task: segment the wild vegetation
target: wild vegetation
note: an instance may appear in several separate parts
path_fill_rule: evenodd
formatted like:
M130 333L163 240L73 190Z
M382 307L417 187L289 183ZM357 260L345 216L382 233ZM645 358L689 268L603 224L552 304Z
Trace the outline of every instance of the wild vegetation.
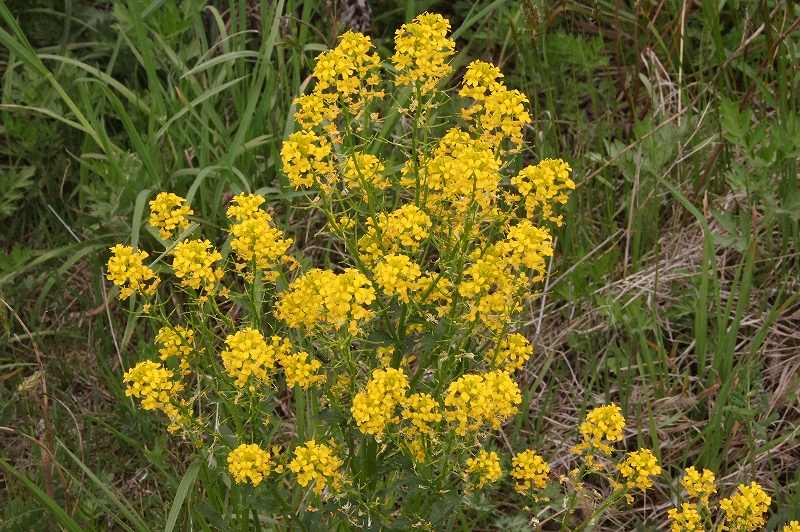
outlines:
M800 147L800 7L788 1L361 1L338 0L33 2L0 0L3 77L0 194L0 444L0 521L8 530L189 530L450 529L473 530L800 530L799 367L800 193L797 176Z

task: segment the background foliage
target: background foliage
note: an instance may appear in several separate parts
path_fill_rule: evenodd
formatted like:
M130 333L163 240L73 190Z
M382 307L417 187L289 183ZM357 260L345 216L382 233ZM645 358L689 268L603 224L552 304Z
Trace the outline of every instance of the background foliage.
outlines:
M121 371L149 350L150 326L128 318L125 306L108 297L101 270L110 244L140 239L145 203L160 189L190 196L211 225L223 220L225 201L239 189L259 190L278 205L295 239L325 255L325 242L314 240L316 221L293 207L294 197L279 170L280 141L292 130L290 103L303 89L313 58L349 26L369 33L386 58L395 28L423 10L437 11L451 19L458 43L457 68L478 57L501 66L508 86L522 90L532 101L531 159L564 156L574 168L578 187L569 205L548 284L530 314L528 332L537 350L524 378L529 409L509 433L546 451L566 448L584 411L604 401L617 401L668 469L647 517L636 506L610 514L604 526L615 530L662 526L683 464L715 468L725 490L745 479L756 479L774 495L770 527L800 516L800 452L798 448L800 201L797 176L800 147L800 6L775 0L687 1L322 1L8 1L0 1L2 81L0 161L0 471L0 523L12 530L45 530L54 511L64 528L185 528L194 513L208 513L205 498L225 496L202 488L210 467L187 469L187 445L168 437L155 418L139 415L120 387ZM477 500L458 521L463 528L530 529L524 510L502 505L502 498Z

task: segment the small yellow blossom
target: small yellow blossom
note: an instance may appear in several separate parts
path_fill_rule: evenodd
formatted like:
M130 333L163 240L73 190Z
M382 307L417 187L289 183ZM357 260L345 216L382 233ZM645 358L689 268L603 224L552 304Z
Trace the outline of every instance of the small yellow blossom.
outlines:
M153 294L159 283L157 276L151 269L142 263L149 255L145 252L136 250L130 246L118 244L109 249L113 253L108 262L107 279L120 288L119 299L126 300L134 293Z
M342 485L342 474L340 469L343 464L342 460L338 458L331 447L322 443L317 444L315 440L310 440L295 448L293 460L289 464L289 470L295 474L299 485L305 487L312 482L314 492L320 495L329 484L335 491Z
M316 183L327 187L334 180L333 171L333 165L330 160L331 146L327 139L310 131L293 132L283 143L281 153L283 169L295 189L312 187Z
M230 205L226 211L226 216L238 222L242 222L255 216L266 217L267 222L271 221L271 216L259 208L266 201L264 197L258 194L241 193L234 196L231 200Z
M235 482L239 484L249 483L254 487L258 486L266 476L270 474L271 465L269 452L263 449L256 444L241 444L229 453L227 459L228 469Z
M418 249L421 242L428 237L432 222L430 216L413 204L407 204L389 213L380 213L374 218L369 218L366 223L367 231L358 241L358 250L365 262L374 263L380 260L384 255L398 252L402 250L414 251Z
M359 332L360 323L369 319L373 315L367 306L375 300L375 292L369 280L361 273L354 269L347 269L340 275L328 270L312 269L293 281L279 297L276 310L276 316L292 328L305 327L310 328L320 325L326 324L338 329L346 325L349 332L354 335Z
M671 532L704 532L705 529L702 523L702 517L696 506L688 503L683 503L680 509L673 508L668 511L668 515L670 522L670 528Z
M155 341L160 344L159 353L161 360L165 361L173 357L179 361L180 368L185 375L189 370L189 364L188 360L194 349L194 331L179 325L174 326L165 326L160 328L156 336Z
M788 523L783 527L782 532L800 532L800 521L794 520Z
M552 238L548 230L536 227L529 220L523 220L518 224L511 227L508 232L506 239L498 243L499 252L512 267L519 268L523 266L534 273L531 281L538 281L544 278L546 271L545 258L553 256Z
M488 351L487 356L493 367L499 368L511 372L522 368L533 353L533 347L527 339L522 335L518 333L511 333L503 338L497 345Z
M533 217L538 210L544 220L552 222L559 226L563 224L563 216L554 214L553 209L554 204L565 204L568 200L568 193L576 187L575 183L570 177L571 167L565 161L558 159L544 159L534 166L527 166L511 179L511 184L515 186L525 201L525 207L529 218Z
M543 458L532 450L528 449L515 455L512 461L512 468L511 476L516 481L515 486L515 490L519 493L527 493L535 489L543 489L547 484L548 478L550 474L550 468Z
M382 435L388 425L399 422L399 418L395 414L396 408L402 404L409 386L408 379L402 371L394 368L374 370L364 389L354 396L352 405L351 412L361 432L378 437Z
M653 485L652 477L660 474L662 470L656 457L650 449L643 449L627 453L626 457L618 466L619 471L625 479L625 486L627 490L639 489L645 491ZM633 500L631 495L626 495L629 501Z
M150 209L149 224L159 230L160 236L164 239L171 239L176 229L183 229L189 226L188 216L192 215L193 211L185 199L175 194L166 192L162 192L157 195L155 199L149 202Z
M377 190L385 190L391 185L384 174L385 168L383 163L375 155L359 152L352 154L346 159L343 170L343 174L345 185L352 190L363 190L366 199L366 191L371 187Z
M174 432L184 423L185 419L179 411L177 406L179 402L177 397L184 388L183 382L174 379L174 373L160 364L149 360L140 362L126 372L123 377L123 381L126 385L125 396L133 397L140 400L144 410L159 410L166 414L170 421L169 431Z
M287 387L291 388L297 385L304 390L326 381L326 375L318 373L322 365L320 361L315 359L309 360L309 354L306 352L301 352L294 354L284 355L278 358L279 363L283 367L286 378Z
M239 258L242 266L253 265L259 270L268 270L274 267L292 244L292 239L285 239L282 231L270 225L268 215L262 211L256 211L262 215L253 214L243 221L230 226L230 232L232 236L231 247Z
M765 515L768 511L771 503L771 499L757 482L752 482L748 485L744 484L738 485L735 494L728 498L721 499L719 504L724 514L724 524L727 530L734 532L749 532L758 530L766 524Z
M611 454L612 448L609 444L621 441L623 437L623 432L625 425L625 420L618 405L612 404L592 409L581 424L579 430L583 440L572 451L578 454L593 450L597 450L606 455Z
M431 434L435 431L431 425L439 423L442 419L438 404L430 394L424 393L415 393L406 398L403 402L402 419L411 424L411 433Z
M517 412L517 407L521 402L521 393L519 388L507 372L493 371L482 374L466 374L453 381L447 388L444 401L446 411L445 416L447 421L455 425L454 430L458 435L463 436L470 432L480 429L484 424L489 424L493 428L499 428L502 423Z
M495 451L488 452L482 449L477 456L467 459L465 472L468 477L476 479L475 487L481 489L486 485L498 481L502 475L502 471L499 458Z
M707 505L710 497L716 493L715 476L713 472L707 469L703 469L702 473L698 471L695 467L691 466L685 470L685 474L681 481L681 483L686 490L690 498L699 499L703 505Z
M374 268L374 273L376 282L388 297L397 296L400 301L404 303L409 303L409 291L412 291L416 285L416 281L421 275L421 270L418 264L414 263L407 255L388 255Z
M411 23L404 24L395 33L395 53L391 60L397 71L396 84L400 86L419 83L420 89L424 94L431 91L441 79L450 73L451 68L447 62L450 57L454 52L455 42L447 36L450 29L450 22L439 14L423 13L415 18Z
M263 383L269 380L268 372L274 368L276 359L287 355L291 349L291 345L289 341L276 336L271 337L268 343L260 331L247 327L225 338L225 342L227 349L221 352L221 356L225 369L229 376L233 378L237 387L242 388L247 385L251 376L257 382L250 382L251 391L255 390L255 385L259 382Z
M339 116L340 111L337 106L332 104L333 99L332 95L325 95L320 92L316 91L312 93L295 98L294 103L297 109L294 114L294 119L306 129L311 129L321 124L325 121L333 122Z
M175 274L181 281L181 285L198 290L202 288L207 291L213 291L219 281L223 276L223 270L214 266L216 262L221 260L222 256L208 240L189 240L178 243L172 252L173 256L172 266Z

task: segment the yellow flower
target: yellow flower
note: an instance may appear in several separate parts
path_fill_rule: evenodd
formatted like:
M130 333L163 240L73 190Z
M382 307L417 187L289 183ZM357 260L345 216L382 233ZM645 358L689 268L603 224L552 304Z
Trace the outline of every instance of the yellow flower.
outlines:
M506 239L498 243L499 253L506 258L508 264L515 268L524 267L535 272L531 281L538 281L543 279L546 271L545 258L553 256L552 238L548 230L536 227L529 220L523 220L518 224L511 227L508 232Z
M725 498L720 501L720 507L724 513L724 522L726 529L735 532L748 532L758 530L766 524L765 515L768 511L771 503L771 499L759 484L751 481L750 485L742 484L738 485L736 493L729 498Z
M499 480L502 475L502 471L498 455L495 451L488 452L482 449L476 457L467 459L466 464L466 475L469 477L477 477L477 482L476 487L479 489L483 488L486 484L493 483Z
M406 255L387 255L374 269L375 280L387 296L391 297L396 295L401 302L405 303L409 303L409 292L415 288L417 279L421 276L420 266L415 263Z
M149 224L160 230L160 236L164 239L170 239L177 228L183 229L187 227L189 222L187 217L193 214L193 210L189 206L188 202L182 197L172 193L162 192L157 195L155 199L149 202L150 209Z
M794 520L788 523L783 527L782 532L800 532L800 521Z
M348 157L345 162L343 172L345 185L352 190L363 190L365 199L367 196L366 191L371 187L378 190L384 190L390 186L389 182L384 174L385 166L375 155L361 152L355 152Z
M374 370L364 389L354 396L352 405L351 412L361 432L378 437L382 435L388 425L399 422L399 418L395 414L396 408L403 403L407 391L409 387L408 379L402 371L394 368Z
M242 222L255 216L266 217L267 222L271 221L271 217L259 207L266 201L263 196L256 194L241 193L236 195L231 199L231 203L226 212L226 216L238 222Z
M685 475L681 481L682 485L686 490L690 498L699 498L703 505L707 505L710 497L716 493L715 476L713 472L707 469L703 469L702 473L698 471L692 466L685 470Z
M431 425L439 423L442 419L438 404L429 393L415 393L406 398L403 402L402 419L410 423L412 426L409 433L433 434L434 430Z
M650 449L642 449L628 453L622 463L618 464L618 469L626 481L624 486L629 490L638 489L645 491L653 485L652 476L659 475L662 470L656 457ZM629 501L633 500L631 495L626 495Z
M358 248L363 260L368 263L373 264L380 260L384 255L397 252L401 250L416 251L419 247L421 242L428 237L432 221L428 215L413 204L407 204L389 213L380 213L374 218L369 218L366 223L368 231L358 240Z
M202 288L207 291L213 291L217 284L224 274L222 269L214 267L214 264L222 259L222 255L218 252L208 240L189 240L178 243L173 250L173 261L172 266L176 276L181 280L181 285L198 290Z
M525 199L525 206L528 218L533 218L536 212L540 211L542 219L553 222L559 226L563 224L563 216L554 214L554 204L565 204L568 200L568 192L575 189L575 183L570 177L571 167L561 159L544 159L534 166L527 166L511 179L511 183Z
M493 366L503 370L512 372L522 368L533 353L533 347L525 337L518 333L512 333L503 338L496 346L488 351L487 357Z
M142 263L148 256L147 252L134 250L131 246L118 244L109 249L113 253L108 262L108 267L107 279L112 281L114 285L120 287L119 299L126 300L134 293L153 294L159 283L159 279L151 269Z
M254 391L257 382L267 382L269 378L267 372L273 369L277 358L287 355L291 350L291 345L289 341L276 336L270 337L269 344L260 331L247 327L225 338L226 349L220 354L227 374L233 378L237 387L242 388L247 385L251 375L256 382L250 382L250 390Z
M333 165L330 160L331 146L327 139L311 131L294 132L282 144L281 155L283 169L295 189L312 187L315 182L323 186L329 186L335 179Z
M333 122L340 113L339 108L334 103L336 98L332 95L325 95L319 92L313 92L313 93L295 98L294 103L297 109L294 114L294 119L306 129L311 129L321 124L325 121Z
M423 13L415 18L411 23L404 24L395 33L395 53L391 59L397 71L396 83L398 86L418 84L423 94L432 90L441 79L450 73L451 68L447 62L449 58L454 52L455 44L453 40L447 37L450 27L450 22L439 14Z
M326 375L317 373L322 366L321 362L315 359L309 360L309 354L306 352L299 352L299 353L280 356L278 360L281 365L284 369L286 379L287 387L292 388L298 386L305 390L311 387L326 381Z
M185 423L185 418L179 411L176 405L179 401L177 396L185 388L180 380L173 380L174 374L171 370L165 368L160 364L149 360L140 362L126 372L123 377L123 381L126 385L125 396L133 397L140 400L143 410L160 410L170 419L169 431L174 432Z
M444 403L446 409L445 417L448 422L455 425L454 430L458 435L463 436L468 432L479 430L485 424L489 424L493 428L499 428L502 423L517 412L517 407L521 402L521 393L517 384L513 381L508 373L500 371L493 371L482 374L466 374L453 381L447 388Z
M458 128L451 128L439 141L430 159L426 161L420 171L419 179L422 190L428 197L428 203L435 207L442 216L448 215L461 219L463 212L475 202L484 211L488 211L495 201L501 179L500 168L501 164L491 145L479 139L474 139L466 132ZM405 176L400 183L407 187L416 186L416 182ZM446 205L453 207L454 211L450 212Z
M481 256L479 251L472 255L473 263L464 269L463 280L458 289L460 295L466 299L470 307L465 319L472 321L479 317L485 326L494 331L501 331L509 324L512 315L521 310L522 306L517 296L525 285L525 277L514 275L510 268L509 262L499 254L497 250L493 247Z
M528 449L515 455L512 461L512 471L511 476L516 481L515 490L519 493L527 493L535 489L542 489L546 486L550 472L550 468L543 458L532 450Z
M503 84L497 80L503 76L499 68L489 63L479 60L475 60L468 65L462 83L462 87L459 92L459 96L471 98L478 102L485 101L487 94L500 90Z
M304 445L296 447L294 451L294 457L288 467L296 475L298 484L305 488L310 482L314 483L313 488L317 494L321 494L329 483L333 489L338 489L341 485L342 481L340 469L343 463L341 459L336 456L333 449L324 443L317 444L315 440L308 440Z
M257 211L260 215L255 214L241 222L234 224L229 228L232 236L231 247L242 262L240 267L253 264L257 270L271 270L292 244L292 239L285 239L282 231L269 225L269 216L262 211Z
M159 353L161 360L165 361L172 357L178 359L181 370L185 374L189 372L189 364L188 359L194 350L194 331L179 325L174 326L167 326L161 327L156 336L155 341L160 344Z
M705 529L702 523L702 518L696 507L688 503L682 503L680 510L674 507L668 511L668 515L670 522L670 528L671 532L704 532Z
M348 269L338 275L329 270L313 269L293 281L285 292L280 294L276 309L276 316L292 328L304 327L311 328L325 323L339 330L345 324L352 335L359 332L360 323L370 318L372 314L367 307L375 298L374 290L368 279L355 269Z
M587 451L597 450L606 455L611 454L612 448L609 444L623 440L623 433L625 425L625 420L619 407L615 404L610 404L592 409L578 428L583 440L572 451L578 454Z
M317 119L321 115L329 120L335 119L330 117L336 107L337 100L350 109L350 113L354 115L362 108L366 100L384 95L375 88L380 84L380 57L376 54L370 38L361 33L349 31L340 36L338 45L334 49L322 53L317 56L313 74L316 81L313 93L324 96L323 100L328 108L327 114L321 110L316 113L310 113L306 123L317 125L322 121ZM302 115L297 119L302 123L306 115Z
M256 444L241 444L229 453L227 459L228 469L235 482L238 484L250 483L254 487L258 486L262 481L264 477L269 475L271 467L270 458L270 453L260 447Z

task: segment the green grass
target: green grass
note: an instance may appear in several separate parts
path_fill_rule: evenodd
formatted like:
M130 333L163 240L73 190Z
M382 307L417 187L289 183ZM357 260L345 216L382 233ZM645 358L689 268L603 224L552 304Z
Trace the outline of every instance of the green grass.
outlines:
M585 411L603 401L619 401L639 439L627 445L651 445L667 468L646 511L636 506L609 513L602 527L609 530L663 527L682 467L694 464L717 470L723 495L739 482L758 479L774 496L769 529L800 516L798 428L800 216L797 161L800 154L800 12L795 4L779 1L679 2L501 0L492 2L373 2L369 30L385 58L395 28L425 8L450 17L461 49L456 65L481 57L501 65L508 85L528 94L535 120L524 159L563 157L572 164L579 187L568 206L549 282L530 310L528 329L538 352L525 374L527 412L504 429L510 445L527 440L557 464ZM281 139L292 130L290 103L302 90L314 56L331 45L345 26L326 1L183 2L0 2L2 61L0 209L0 469L0 522L11 530L43 530L55 519L63 529L169 530L251 528L255 516L231 516L229 496L213 464L192 461L191 445L167 436L157 420L141 414L122 392L121 371L150 350L150 326L130 318L103 280L104 247L149 236L143 220L145 202L162 189L190 196L203 225L220 225L226 196L244 190L264 192L301 242L313 228L278 169ZM475 499L454 527L530 530L526 512L491 499Z

